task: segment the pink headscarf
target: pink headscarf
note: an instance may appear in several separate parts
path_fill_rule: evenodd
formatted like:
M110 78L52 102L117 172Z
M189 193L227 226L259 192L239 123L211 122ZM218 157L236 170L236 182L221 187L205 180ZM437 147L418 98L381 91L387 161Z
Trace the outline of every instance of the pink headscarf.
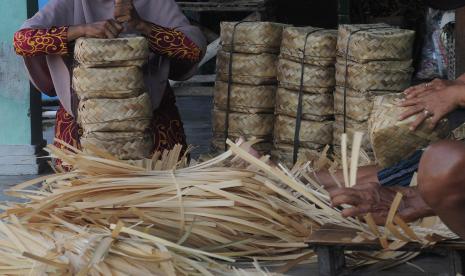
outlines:
M44 8L23 24L22 28L46 28L77 25L107 20L113 18L114 0L51 0ZM31 81L41 91L51 92L55 91L66 111L71 114L75 114L76 100L71 90L71 77L73 60L72 56L47 55L49 56L26 57L25 62ZM192 40L205 53L206 43L205 38L199 29L191 25L174 0L133 0L139 14L143 19L161 26L175 29L182 32ZM145 71L145 81L152 99L154 109L158 108L166 88L170 71L170 59L152 53ZM195 73L197 66L193 66L186 74L176 80L183 80L189 78Z

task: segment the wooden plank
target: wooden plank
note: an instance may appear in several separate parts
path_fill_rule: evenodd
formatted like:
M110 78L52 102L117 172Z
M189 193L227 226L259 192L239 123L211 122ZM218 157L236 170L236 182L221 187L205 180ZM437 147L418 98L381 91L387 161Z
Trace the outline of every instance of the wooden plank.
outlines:
M175 87L187 86L191 85L206 84L210 84L214 83L216 78L216 74L212 74L210 75L196 75L189 79L188 80L179 82L175 81L171 82L171 86L174 88Z
M188 97L193 96L208 97L212 97L214 92L214 87L209 87L195 86L189 87L191 86L186 86L184 87L180 87L174 88L175 95L178 97Z
M347 228L331 224L323 226L312 234L307 242L312 247L330 246L339 247L343 247L347 250L365 250L370 251L383 250L378 240L366 240L362 242L353 242L354 238L357 237L357 231L353 229ZM399 250L409 252L424 251L447 250L451 249L458 250L465 250L465 245L464 241L448 241L446 242L442 242L434 246L425 249L424 246L418 243L409 243Z
M460 76L461 74L465 73L465 7L456 10L456 21L455 28L456 36L455 34L456 40L455 50L456 60L456 77Z

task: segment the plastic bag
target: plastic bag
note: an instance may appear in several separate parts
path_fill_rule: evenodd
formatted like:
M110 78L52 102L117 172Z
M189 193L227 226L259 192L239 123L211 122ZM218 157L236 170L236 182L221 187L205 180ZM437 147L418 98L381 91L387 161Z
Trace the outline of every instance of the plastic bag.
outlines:
M442 39L444 23L444 19L450 17L450 12L437 10L429 8L426 17L426 34L422 52L420 67L416 75L416 79L428 80L436 78L440 78L444 79L448 77L448 52Z

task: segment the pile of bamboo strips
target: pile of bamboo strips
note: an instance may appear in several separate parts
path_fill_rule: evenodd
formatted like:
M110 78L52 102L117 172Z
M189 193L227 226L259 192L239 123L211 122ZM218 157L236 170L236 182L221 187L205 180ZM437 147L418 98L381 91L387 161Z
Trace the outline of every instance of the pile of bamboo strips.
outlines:
M248 152L251 141L240 146L228 141L230 150L208 161L187 167L186 158L179 158L181 147L176 147L173 151L155 155L153 159L132 163L118 160L109 154L94 148L91 155L69 146L67 151L49 145L50 154L75 168L72 172L46 176L13 187L7 194L29 201L25 203L4 203L0 224L0 274L22 275L26 274L93 275L254 275L229 266L241 260L270 261L274 263L287 263L284 269L302 261L309 261L314 256L305 243L312 231L325 223L333 223L357 229L362 239L381 239L388 249L396 249L407 241L415 240L426 245L439 240L431 238L435 233L445 238L456 237L440 223L425 227L420 224L408 226L395 217L391 224L379 228L352 218L343 218L339 209L331 207L328 195L312 177L315 170L324 166L327 160L323 158L312 164L308 162L295 167L292 171L268 165L266 157L258 159ZM373 256L357 257L354 265L364 265L395 258L405 261L414 256L380 251ZM350 183L355 184L358 154L352 154ZM402 229L394 232L396 222ZM355 138L357 144L359 149L361 138ZM342 161L343 167L348 168L347 162Z

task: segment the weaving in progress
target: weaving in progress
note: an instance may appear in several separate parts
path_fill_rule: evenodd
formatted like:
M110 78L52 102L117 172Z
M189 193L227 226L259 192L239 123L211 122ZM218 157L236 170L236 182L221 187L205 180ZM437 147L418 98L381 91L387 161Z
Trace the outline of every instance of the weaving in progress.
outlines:
M461 38L465 1L366 1L304 1L297 3L262 0L245 1L105 0L48 0L37 11L28 1L25 22L20 28L14 27L12 48L4 47L0 30L0 111L9 110L8 116L0 116L0 126L14 117L18 130L27 121L27 136L24 140L10 124L0 138L0 214L0 275L110 275L205 276L401 275L465 275L465 220L461 211L465 205L465 147L462 133L465 128L465 79ZM33 141L33 147L22 147L21 140ZM11 75L2 75L5 65L12 69ZM32 95L39 90L45 96L40 100ZM31 82L37 91L23 91ZM0 2L0 15L8 17ZM27 168L34 176L23 177Z

